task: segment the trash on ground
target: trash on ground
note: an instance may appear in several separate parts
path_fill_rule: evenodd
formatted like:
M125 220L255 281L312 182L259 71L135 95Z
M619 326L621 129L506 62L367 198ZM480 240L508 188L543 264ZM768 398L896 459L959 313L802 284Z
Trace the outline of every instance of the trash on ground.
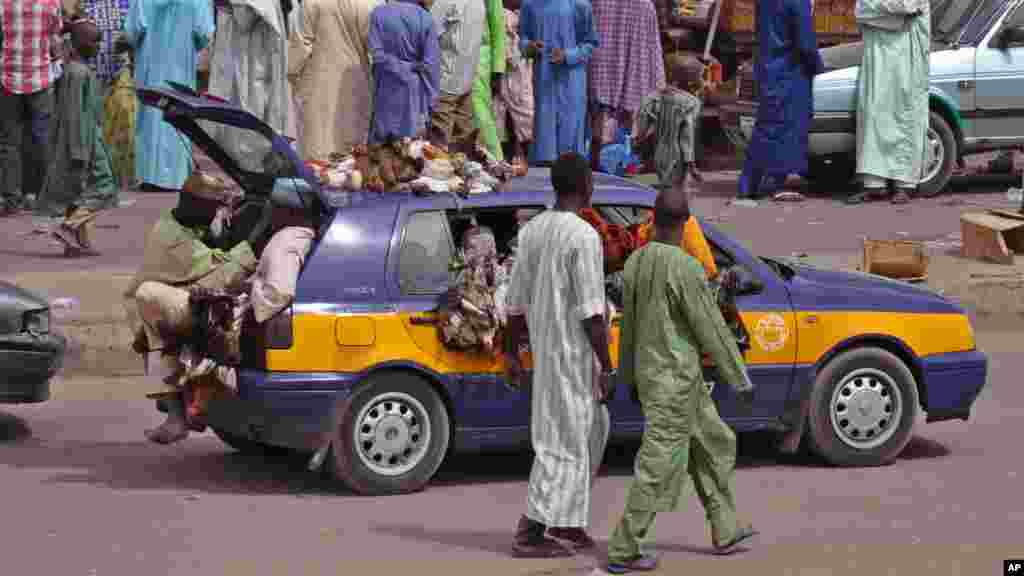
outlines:
M1021 203L1024 198L1024 191L1020 188L1011 188L1007 190L1007 201L1015 203Z
M773 200L777 202L801 202L805 200L804 195L800 193L792 191L784 191L778 193L773 196Z
M730 201L729 201L728 205L734 206L745 207L749 207L751 208L756 207L760 204L756 200L746 199L735 199Z
M1010 213L1006 211L991 210L986 212L968 212L961 215L961 234L963 243L961 253L963 257L1009 265L1014 264L1014 254L1024 252L1024 215Z
M930 258L925 247L924 243L916 241L896 240L881 240L865 239L863 245L863 270L868 273L883 276L889 278L915 282L924 281L927 277L927 270Z

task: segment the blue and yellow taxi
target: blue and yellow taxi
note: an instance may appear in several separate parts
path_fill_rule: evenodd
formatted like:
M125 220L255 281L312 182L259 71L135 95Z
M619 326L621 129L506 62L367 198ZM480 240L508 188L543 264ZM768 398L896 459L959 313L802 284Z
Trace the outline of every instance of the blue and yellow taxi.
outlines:
M449 264L470 218L494 231L500 251L516 237L518 209L545 209L553 204L554 194L544 170L510 181L501 192L469 196L356 193L337 194L322 187L286 139L243 110L208 98L168 89L139 91L144 104L162 109L166 119L214 160L252 196L266 196L283 181L301 181L299 200L322 218L316 241L303 266L293 304L262 325L246 325L237 396L213 402L207 420L224 441L240 450L275 444L313 454L311 466L326 465L350 488L365 494L397 494L422 489L452 452L529 448L529 394L505 388L502 363L491 355L447 349L438 337L438 311L449 282ZM970 321L961 306L925 288L871 275L826 270L782 259L757 257L706 221L702 225L719 270L735 269L741 279L737 304L751 340L745 359L756 390L753 411L742 413L728 386L713 386L713 395L724 418L738 431L777 431L784 450L795 451L803 440L830 463L842 466L871 466L891 462L908 443L919 414L926 413L928 422L966 419L987 378L987 357L978 350ZM655 190L621 178L595 174L593 205L608 222L628 225L646 217L656 198ZM628 386L620 385L610 403L613 441L640 436L644 425L640 407L631 402ZM228 154L217 142L240 132L261 134L275 162L258 163ZM706 378L713 385L717 377L710 366ZM611 346L616 357L617 331L614 327Z

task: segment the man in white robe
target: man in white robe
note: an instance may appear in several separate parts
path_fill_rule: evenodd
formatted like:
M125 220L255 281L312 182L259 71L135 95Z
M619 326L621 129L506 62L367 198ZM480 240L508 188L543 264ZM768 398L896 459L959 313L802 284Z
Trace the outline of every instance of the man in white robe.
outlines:
M232 0L228 6L217 11L217 30L211 66L210 93L238 105L263 121L277 132L284 133L287 128L290 105L287 87L287 35L284 16L279 0ZM269 141L261 135L227 127L214 136L231 156L242 164L242 168L256 172L263 172L262 160L269 150Z
M527 330L533 362L531 435L535 458L530 479L526 514L520 519L515 538L515 551L520 557L547 558L570 555L574 549L593 548L594 542L585 531L589 519L590 485L595 466L591 458L600 458L604 450L603 439L599 450L591 446L594 435L606 437L602 427L609 383L615 377L609 356L601 240L593 227L577 215L578 210L591 206L592 180L590 163L578 154L566 153L553 166L551 178L557 197L555 208L535 216L519 231L517 254L508 293L508 322L506 347L507 382L518 387L523 373L517 352Z

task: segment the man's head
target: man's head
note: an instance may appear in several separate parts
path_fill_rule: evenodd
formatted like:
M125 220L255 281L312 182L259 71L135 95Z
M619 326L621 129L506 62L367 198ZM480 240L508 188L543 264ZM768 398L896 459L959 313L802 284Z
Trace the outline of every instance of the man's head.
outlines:
M666 239L680 233L683 226L690 217L689 202L688 195L684 187L673 185L672 188L664 189L657 197L654 210L654 223L657 235Z
M704 65L695 56L688 54L677 54L667 60L668 68L666 71L666 79L669 84L675 86L692 93L699 92L703 84Z
M87 59L95 56L98 51L101 35L99 30L95 23L90 20L78 20L70 24L70 29L72 46L76 54L82 58Z
M231 187L225 180L197 171L196 170L186 181L180 193L175 215L184 224L191 226L210 226L213 238L219 238L224 232L226 217L241 198L240 191Z
M551 181L559 201L583 207L589 207L593 190L592 173L590 162L578 154L569 152L561 155L556 161L551 170Z

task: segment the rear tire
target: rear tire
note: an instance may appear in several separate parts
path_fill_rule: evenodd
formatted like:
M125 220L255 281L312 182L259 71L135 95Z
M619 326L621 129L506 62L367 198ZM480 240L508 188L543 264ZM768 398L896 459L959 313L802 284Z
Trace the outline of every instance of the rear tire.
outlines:
M909 369L898 357L883 349L864 347L846 351L831 360L817 376L810 396L808 422L808 439L812 450L833 465L847 467L876 466L888 464L898 456L910 441L918 410L918 394L915 380Z
M335 417L335 432L331 453L335 476L355 492L365 495L382 495L412 493L424 489L444 461L450 442L450 420L446 406L436 391L423 378L409 373L389 372L371 376L368 382L338 404Z
M928 138L926 146L933 148L925 162L924 172L928 179L921 182L918 188L918 195L927 198L935 197L945 190L955 170L958 156L957 143L954 131L946 120L938 113L931 111L929 117ZM937 169L933 175L928 175L930 168L930 160L933 152L941 155Z

